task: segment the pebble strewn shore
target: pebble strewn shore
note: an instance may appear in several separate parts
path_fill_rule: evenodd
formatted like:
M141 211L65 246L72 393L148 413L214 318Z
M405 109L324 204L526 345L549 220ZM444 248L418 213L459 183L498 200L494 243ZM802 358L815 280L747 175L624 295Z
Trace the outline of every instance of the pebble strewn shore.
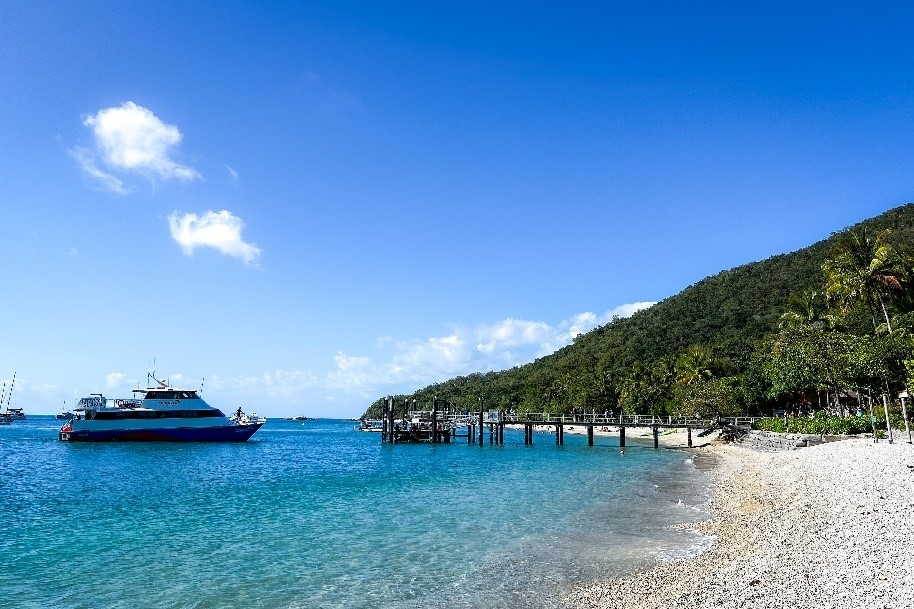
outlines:
M712 520L688 526L716 538L714 545L699 557L665 564L625 578L578 587L565 598L565 606L577 609L714 608L880 608L900 609L914 607L914 447L907 443L853 439L783 453L762 453L738 446L712 446L701 451L720 455L715 475L717 480L711 503Z

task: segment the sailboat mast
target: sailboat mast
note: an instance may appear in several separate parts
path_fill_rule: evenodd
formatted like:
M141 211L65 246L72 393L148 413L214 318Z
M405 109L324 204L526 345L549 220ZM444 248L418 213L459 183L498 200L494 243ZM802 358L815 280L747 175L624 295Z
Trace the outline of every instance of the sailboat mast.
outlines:
M9 411L10 403L16 377L16 373L15 371L10 385L9 393L6 396L6 410Z

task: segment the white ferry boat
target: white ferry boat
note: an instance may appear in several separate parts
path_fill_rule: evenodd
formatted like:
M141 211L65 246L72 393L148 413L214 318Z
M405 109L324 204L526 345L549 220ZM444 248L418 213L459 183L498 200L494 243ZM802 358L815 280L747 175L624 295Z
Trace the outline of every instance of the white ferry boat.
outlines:
M240 408L230 417L205 402L196 390L178 389L163 384L158 387L132 390L142 394L142 398L110 399L96 393L79 400L73 416L59 431L59 441L247 441L267 420L254 414L246 415Z

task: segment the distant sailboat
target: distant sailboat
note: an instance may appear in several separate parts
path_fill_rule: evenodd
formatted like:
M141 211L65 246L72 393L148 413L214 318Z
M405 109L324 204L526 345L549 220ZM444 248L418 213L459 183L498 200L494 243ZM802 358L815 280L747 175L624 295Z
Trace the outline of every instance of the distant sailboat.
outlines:
M11 399L16 377L15 371L7 394L6 389L6 385L4 382L3 393L0 397L0 405L5 401L6 411L0 414L0 424L9 424L16 420L23 420L26 418L22 408L10 408Z

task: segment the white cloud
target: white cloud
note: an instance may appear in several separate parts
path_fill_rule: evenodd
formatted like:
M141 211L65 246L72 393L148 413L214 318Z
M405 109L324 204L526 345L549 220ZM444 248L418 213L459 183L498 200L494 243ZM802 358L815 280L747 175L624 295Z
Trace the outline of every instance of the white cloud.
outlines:
M544 322L531 321L509 318L491 325L480 325L475 329L476 340L476 350L485 353L493 354L500 349L522 345L541 344L552 342L555 335L555 329Z
M163 122L151 111L128 100L120 106L102 109L96 114L84 119L83 124L93 130L96 146L95 152L79 148L72 153L87 174L107 189L120 194L126 194L129 190L114 172L136 173L154 179L190 181L202 177L196 170L178 163L171 158L170 151L180 143L182 136L177 127ZM107 171L101 169L100 164L104 165Z
M554 325L545 322L510 318L490 324L481 324L474 327L458 326L446 336L410 341L397 341L387 337L378 341L377 346L383 357L378 361L366 356L351 356L340 353L334 356L336 367L327 377L327 388L351 391L378 392L418 386L466 374L506 369L529 362L549 354L571 343L576 336L587 332L618 317L626 317L655 303L649 302L624 304L598 316L591 312L577 314Z
M509 318L494 323L455 327L444 335L420 340L399 340L389 337L379 338L373 355L351 355L339 352L333 356L333 369L323 374L296 369L225 378L214 374L206 377L206 391L215 394L214 404L229 402L247 409L269 410L264 403L280 401L282 408L291 413L291 407L308 409L309 415L334 403L333 409L342 407L360 411L381 394L408 392L429 384L472 373L506 369L527 363L569 344L576 335L653 304L641 302L622 305L600 315L588 312L573 315L554 324L544 322ZM184 382L184 386L196 386L198 383ZM171 375L170 380L180 379L181 375ZM124 383L122 374L117 379Z
M299 402L308 392L322 387L320 379L310 370L278 370L271 372L267 372L257 376L253 375L229 378L224 378L218 375L212 375L205 380L205 389L221 395L231 395L234 399L264 397L281 398L285 401ZM252 402L251 407L258 407Z
M337 369L328 374L325 383L328 388L345 390L375 384L379 378L386 375L385 370L377 366L370 357L360 356L347 356L342 353L337 353L333 358Z
M127 378L127 374L116 372L112 372L105 375L105 385L107 389L121 389L125 387L129 387L131 383Z
M649 308L657 302L647 301L639 302L620 305L607 313L610 317L610 319L606 321L611 321L612 317L617 317L624 318L629 317L638 311Z
M268 396L280 396L284 398L290 399L300 395L304 391L316 387L319 383L318 379L314 373L308 370L294 370L290 371L278 370L271 373L265 373L261 378Z
M233 185L237 186L239 182L240 178L239 174L231 166L225 165L231 179Z
M243 221L226 210L217 212L208 211L201 215L186 213L180 216L174 211L168 218L171 236L180 246L186 255L191 256L197 247L210 247L226 255L241 259L248 265L254 265L262 252L256 245L244 242L241 235L244 225Z

